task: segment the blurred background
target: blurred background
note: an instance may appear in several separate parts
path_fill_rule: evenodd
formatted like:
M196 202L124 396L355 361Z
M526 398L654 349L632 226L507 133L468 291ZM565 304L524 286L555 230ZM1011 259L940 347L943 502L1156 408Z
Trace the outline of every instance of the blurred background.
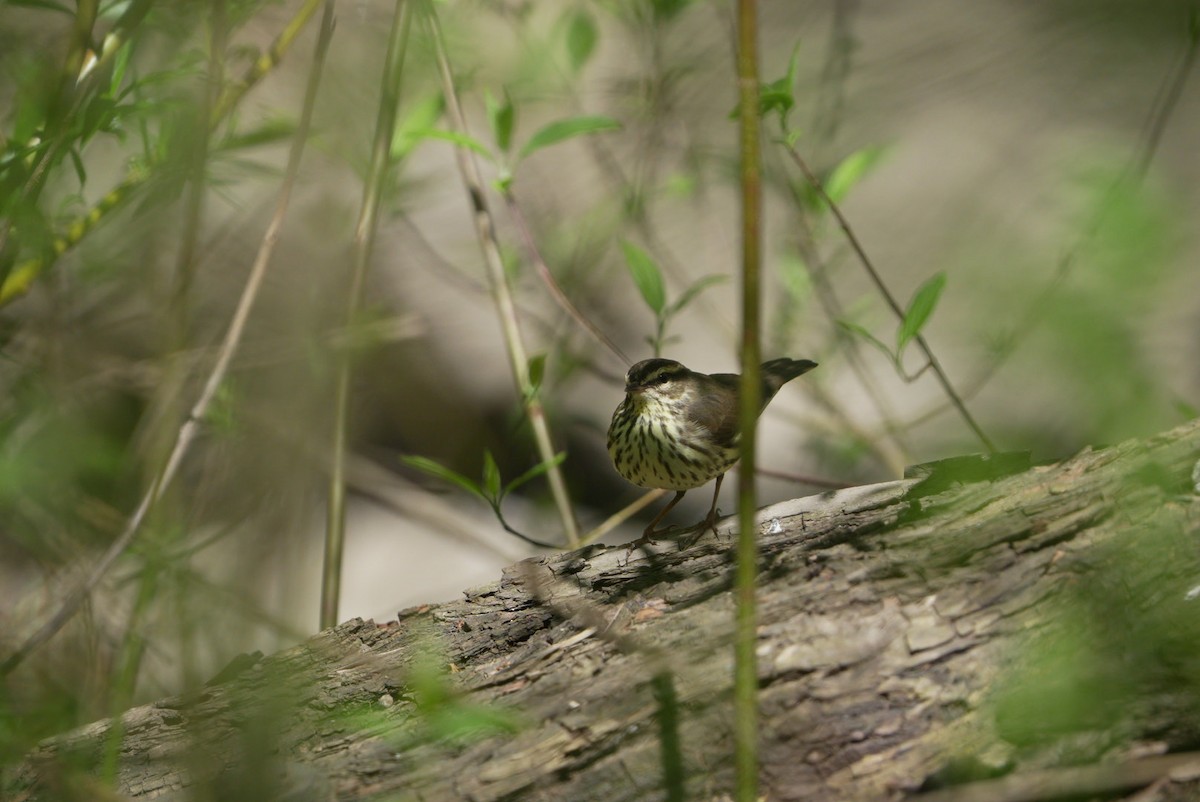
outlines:
M907 464L984 450L911 343L896 355L898 321L796 164L794 151L824 178L900 307L945 275L924 335L971 412L1000 450L1030 450L1038 461L1165 429L1195 416L1200 400L1200 158L1200 90L1193 74L1195 4L1181 0L884 1L770 0L762 4L763 77L776 101L765 113L765 355L817 359L821 368L784 388L761 423L761 468L846 485L895 479ZM538 551L506 533L482 500L401 460L421 455L478 483L490 452L506 482L538 464L451 143L427 134L449 128L428 35L414 24L405 63L397 126L361 313L348 328L345 313L355 235L395 6L379 0L342 2L288 219L241 347L176 481L85 610L9 679L4 706L30 715L6 757L39 736L205 680L239 651L274 651L315 632L339 342L352 342L348 534L340 615L379 618L498 579L503 566ZM70 104L78 13L66 3L0 2L0 180L6 273L38 264L29 292L3 296L0 317L0 657L40 625L111 542L150 485L207 377L276 202L312 58L317 18L206 139L202 110L215 63L234 82L301 11L301 2L158 0L135 22L89 98ZM538 392L584 532L641 495L612 470L604 435L629 364L596 342L554 299L521 240L524 224L564 294L633 361L661 352L703 372L737 371L739 223L732 21L727 4L681 0L460 1L437 4L465 112L487 181L510 181L511 208L492 185L489 199L528 354L545 359ZM544 479L534 479L504 500L505 519L538 540L564 541ZM548 123L601 114L619 124L507 159L493 120L511 102L513 155ZM677 311L658 318L632 274L626 243L645 256ZM96 49L136 3L103 2L87 44ZM762 504L820 490L803 480L763 477ZM670 520L690 524L708 508L708 488L692 492ZM81 220L131 175L135 185L82 232ZM607 539L623 543L637 535L654 506ZM731 481L721 507L735 508Z

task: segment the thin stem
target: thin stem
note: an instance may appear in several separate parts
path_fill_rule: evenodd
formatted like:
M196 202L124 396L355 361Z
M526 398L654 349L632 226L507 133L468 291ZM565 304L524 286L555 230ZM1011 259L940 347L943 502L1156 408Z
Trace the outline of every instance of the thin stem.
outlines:
M468 148L456 147L454 151L457 164L472 207L477 236L483 255L490 286L499 316L516 388L525 405L537 448L542 461L550 462L556 454L541 403L531 384L528 371L528 360L516 312L515 304L504 268L491 212L487 203L485 187L474 155ZM467 133L467 126L459 101L439 21L430 3L426 0L422 5L442 82L448 115L453 129L460 133ZM556 465L546 472L547 478L570 548L577 547L579 540L577 524L560 467Z
M373 248L380 201L390 165L390 147L398 107L402 73L411 24L411 8L402 0L397 0L385 63L382 95L378 110L369 171L355 231L352 271L347 303L346 326L351 327L358 312L367 269ZM333 426L332 460L329 479L326 534L323 564L320 629L336 625L340 595L340 583L345 537L345 469L351 374L351 354L339 350Z
M267 228L254 263L211 372L200 395L179 432L168 459L120 533L80 585L72 591L53 616L0 665L0 676L7 675L23 662L34 650L54 636L86 601L114 563L132 544L149 510L171 484L183 459L198 435L199 427L228 372L232 359L240 344L249 315L261 286L283 224L308 132L322 63L332 32L332 2L327 6L297 132L293 141L275 212Z
M789 143L786 147L787 152L813 188L830 209L855 253L883 298L899 319L904 321L905 312L890 291L864 249L839 207L827 193L819 179L793 145ZM915 341L926 357L945 393L964 420L989 453L997 453L996 447L971 414L960 396L954 388L949 378L923 335L917 334Z
M613 341L575 306L559 284L540 253L530 227L511 189L503 190L502 195L525 246L528 257L552 296L576 323L625 364L629 365L631 361Z
M737 73L738 77L741 163L742 249L742 324L740 410L739 528L734 592L736 593L734 701L735 799L739 802L756 802L758 795L758 685L756 652L757 630L756 589L757 555L755 516L756 507L755 470L757 420L761 398L760 375L761 349L760 342L762 197L756 0L737 0Z

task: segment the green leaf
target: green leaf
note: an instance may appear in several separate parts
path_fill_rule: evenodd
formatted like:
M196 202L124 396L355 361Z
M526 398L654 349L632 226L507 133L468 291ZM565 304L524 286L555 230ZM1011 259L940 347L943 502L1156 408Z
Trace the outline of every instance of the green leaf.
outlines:
M477 139L468 135L459 132L437 129L428 129L415 134L419 138L436 139L446 141L471 150L482 156L490 161L495 162L495 156L489 148Z
M867 329L860 325L849 321L838 319L835 323L841 328L853 335L861 338L875 347L888 356L889 360L894 362L896 358L889 347L870 333Z
M501 481L500 472L497 464L490 450L485 450L484 455L483 478L483 488L486 498L494 501L500 499Z
M547 355L543 353L536 355L529 359L528 364L528 372L530 387L536 392L541 386L544 376Z
M86 185L87 177L87 172L80 153L77 148L72 147L69 151L69 154L77 176L78 181L81 188Z
M265 145L274 144L288 140L295 134L297 127L293 121L280 118L266 122L254 129L239 133L231 134L221 141L219 147L220 151L225 152Z
M566 459L566 451L558 453L549 460L542 462L526 471L508 484L504 489L502 495L506 496L528 482L544 474L552 468L561 464Z
M840 203L846 196L851 188L876 167L889 150L884 146L871 146L851 153L835 167L824 184L825 191L835 203Z
M794 306L806 303L812 297L812 280L806 263L798 254L788 254L778 261L778 271L783 284L788 294L788 302Z
M110 96L119 97L132 52L132 43L127 40L121 46L113 58L113 65L110 78L109 89Z
M660 269L650 256L640 248L632 243L622 240L621 245L628 267L634 282L646 303L656 315L662 315L665 305L665 289Z
M566 36L566 45L570 66L573 71L579 72L593 54L598 38L597 28L590 14L585 9L578 9L571 17L567 25Z
M520 158L524 158L538 150L573 137L620 129L622 125L608 116L580 116L550 123L539 130L526 142L520 153Z
M677 15L689 5L691 4L692 0L651 0L650 4L655 17L660 20L669 20Z
M729 280L729 276L718 274L704 276L685 289L678 299L668 307L665 313L668 316L672 316L684 308L706 289L719 283Z
M785 77L761 86L760 90L759 105L760 116L764 116L773 111L778 111L783 119L794 106L794 101L790 77Z
M515 108L507 89L505 89L502 101L497 101L489 91L485 95L485 105L494 140L501 151L507 153L511 147L512 133L515 121Z
M393 161L399 161L407 157L424 137L425 133L433 129L444 110L444 97L438 92L410 106L404 118L396 127L391 142L390 154Z
M910 341L917 337L935 309L946 282L946 274L940 271L919 287L908 305L903 322L897 334L897 345L896 352L898 356Z
M407 465L435 477L454 484L475 495L486 499L484 493L476 483L464 476L430 459L415 455L401 455L400 459Z

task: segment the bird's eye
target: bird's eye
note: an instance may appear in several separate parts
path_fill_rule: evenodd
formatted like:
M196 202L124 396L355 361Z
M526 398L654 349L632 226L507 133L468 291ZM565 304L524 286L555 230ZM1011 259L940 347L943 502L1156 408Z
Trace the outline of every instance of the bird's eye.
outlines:
M651 378L650 383L655 385L662 384L666 383L669 379L669 374L663 373L659 373Z

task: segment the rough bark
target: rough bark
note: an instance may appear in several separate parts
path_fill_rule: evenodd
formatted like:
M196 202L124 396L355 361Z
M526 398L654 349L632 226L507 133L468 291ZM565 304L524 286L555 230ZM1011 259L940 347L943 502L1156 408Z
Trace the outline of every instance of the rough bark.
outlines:
M1198 566L1200 421L1168 433L1005 475L1005 461L950 461L907 480L799 499L764 510L761 519L760 649L763 791L770 800L899 799L940 784L1006 774L998 784L953 786L942 799L1041 799L1070 789L1131 795L1146 784L1164 800L1197 793L1191 757L1136 757L1195 748L1197 687L1186 683L1200 649L1185 631L1172 652L1149 624L1142 639L1120 635L1193 598ZM349 621L279 655L245 661L199 692L131 710L124 716L118 790L129 797L450 800L594 800L721 799L730 785L731 541L724 527L686 549L664 541L647 552L600 546L516 564L498 583L468 591L461 601L406 610L392 623ZM9 781L5 796L36 799L74 793L63 768L97 764L111 723L101 722L44 743ZM1030 644L1058 643L1057 637L1081 637L1091 655L1118 654L1067 676ZM1094 709L1065 718L1050 709L1081 682L1095 682ZM1112 621L1088 619L1099 644L1079 635L1080 608L1101 612L1108 600Z

